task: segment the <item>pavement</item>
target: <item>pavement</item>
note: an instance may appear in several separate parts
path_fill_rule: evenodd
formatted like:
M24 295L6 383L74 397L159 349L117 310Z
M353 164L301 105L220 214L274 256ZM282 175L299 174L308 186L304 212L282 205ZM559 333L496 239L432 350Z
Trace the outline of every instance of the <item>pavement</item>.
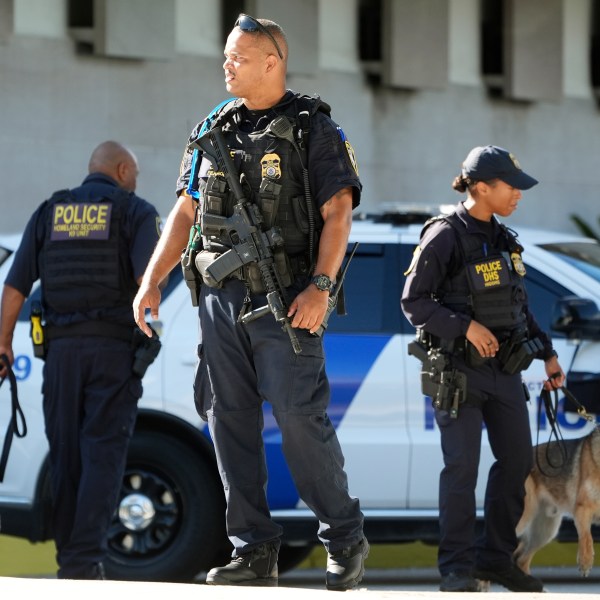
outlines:
M250 587L209 586L202 583L187 584L146 582L60 580L53 578L0 577L0 592L4 598L37 597L46 600L94 600L142 598L148 600L171 598L179 600L278 600L304 600L308 597L315 600L336 594L324 589L324 571L315 569L293 571L280 576L279 588ZM416 600L429 599L450 600L454 597L462 596L462 593L441 593L437 588L439 580L436 572L428 569L403 570L382 569L368 571L363 582L358 588L347 593L354 597L360 595L363 600ZM598 594L600 590L600 580L596 578L582 579L576 571L563 568L536 572L545 582L548 592L519 594L519 598L550 600L565 600L569 598L581 598L581 594ZM494 585L486 595L486 600L505 600L505 594L510 592Z

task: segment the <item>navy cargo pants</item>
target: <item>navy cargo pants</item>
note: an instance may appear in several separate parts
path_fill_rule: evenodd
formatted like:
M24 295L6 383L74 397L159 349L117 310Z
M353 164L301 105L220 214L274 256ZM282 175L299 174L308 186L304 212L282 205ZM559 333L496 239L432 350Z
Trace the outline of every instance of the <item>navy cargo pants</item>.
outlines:
M343 455L333 426L327 414L330 392L325 370L322 340L311 335L305 330L296 330L302 349L302 354L295 355L288 337L270 313L246 325L237 322L245 294L245 285L237 280L229 280L219 291L203 286L199 312L202 338L196 392L210 390L210 398L196 399L201 412L207 415L227 503L226 524L235 555L243 554L259 544L280 539L281 529L271 518L266 496L267 470L263 440L263 401L269 402L282 435L282 450L300 497L319 519L319 538L331 553L362 540L363 517L358 500L349 495ZM253 309L266 304L264 295L252 295Z
M117 503L125 466L128 445L134 428L138 401L142 394L141 380L131 374L133 354L130 343L114 339L94 336L59 338L51 341L44 367L44 416L50 448L50 461L53 498L53 532L57 548L58 578L90 579L97 573L97 566L105 557L107 549L107 532Z
M436 410L436 421L440 429L444 466L440 476L439 493L440 525L440 541L438 553L438 567L441 574L446 575L452 571L469 571L475 568L497 570L507 569L512 563L512 555L517 545L515 529L523 511L525 491L524 484L532 466L532 444L527 405L520 374L508 375L502 372L496 360L492 359L481 368L473 369L460 365L456 366L467 375L468 401L460 406L457 419L450 418L447 412ZM482 535L475 541L476 510L475 489L477 481L483 424L495 459L488 475L484 503L484 523Z

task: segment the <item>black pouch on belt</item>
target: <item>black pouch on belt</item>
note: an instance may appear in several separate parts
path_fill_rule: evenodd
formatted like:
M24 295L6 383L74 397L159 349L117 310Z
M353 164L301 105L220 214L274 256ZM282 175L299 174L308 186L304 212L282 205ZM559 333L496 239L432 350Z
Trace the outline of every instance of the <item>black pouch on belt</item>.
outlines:
M539 353L543 348L541 341L537 338L523 341L513 346L512 351L508 356L499 357L502 364L502 370L508 374L515 374L527 369Z

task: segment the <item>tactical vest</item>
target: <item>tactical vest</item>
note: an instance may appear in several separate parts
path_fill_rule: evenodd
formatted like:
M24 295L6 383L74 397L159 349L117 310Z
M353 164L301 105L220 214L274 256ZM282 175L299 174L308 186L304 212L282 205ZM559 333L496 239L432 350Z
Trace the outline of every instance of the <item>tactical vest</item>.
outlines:
M525 271L521 257L523 249L512 232L500 223L502 234L499 248L489 248L485 234L467 234L463 223L456 214L433 218L425 225L423 231L433 221L442 219L449 223L454 229L462 258L461 266L456 272L450 273L442 285L439 295L439 302L453 311L471 315L473 319L485 326L500 337L516 329L525 327L526 317L524 309L527 299L524 282Z
M40 255L40 271L42 275L42 290L45 304L58 313L83 312L91 309L108 308L130 305L135 295L136 287L129 262L127 245L121 231L121 221L125 214L129 193L117 188L110 196L92 201L79 201L70 190L57 191L47 202L44 216L46 223L46 235Z
M274 226L280 228L284 244L282 250L284 257L276 256L277 268L288 286L297 274L309 274L312 261L316 258L309 255L309 238L312 227L316 237L313 245L317 246L318 235L322 227L322 218L307 190L308 182L305 178L302 167L306 166L306 153L303 160L298 152L298 146L269 132L269 128L247 134L238 128L239 102L231 102L210 125L220 126L238 172L243 178L245 195L248 200L257 204L263 217L263 229L267 230ZM216 172L206 157L200 167L199 190L199 214L205 213L228 217L232 215L235 199L222 175ZM311 116L319 109L328 114L329 107L317 98L297 96L276 115L287 117L293 126L294 138L298 139L300 109L309 108L304 112ZM212 236L203 236L203 248L228 247L228 240ZM260 279L251 266L244 267L245 277L251 278L253 291L259 291Z

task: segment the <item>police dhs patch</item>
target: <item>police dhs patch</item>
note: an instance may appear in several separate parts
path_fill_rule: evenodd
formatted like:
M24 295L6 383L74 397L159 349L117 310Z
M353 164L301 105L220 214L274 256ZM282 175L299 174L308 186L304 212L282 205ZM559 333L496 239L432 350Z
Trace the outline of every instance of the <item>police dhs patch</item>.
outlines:
M478 291L482 291L503 286L510 284L510 276L506 260L502 257L496 257L468 265L467 271L474 289Z

